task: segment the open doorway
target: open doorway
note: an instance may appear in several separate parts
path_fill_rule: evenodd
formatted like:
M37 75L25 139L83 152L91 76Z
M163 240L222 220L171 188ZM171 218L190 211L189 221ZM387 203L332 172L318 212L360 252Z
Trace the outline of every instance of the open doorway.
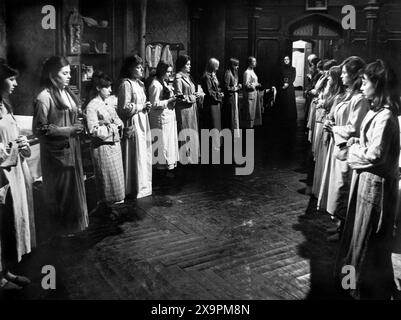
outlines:
M301 90L305 88L305 77L309 70L307 58L312 52L322 59L335 59L340 62L342 59L341 50L343 34L343 30L339 21L337 21L330 17L318 14L312 14L297 19L288 24L288 28L290 39L290 43L292 51L292 65L296 68L297 74L294 84L295 89Z
M309 65L308 67L307 57L312 53L312 43L307 41L297 40L292 43L292 65L296 70L296 77L294 82L294 86L296 90L301 90L305 87L306 75L308 72Z

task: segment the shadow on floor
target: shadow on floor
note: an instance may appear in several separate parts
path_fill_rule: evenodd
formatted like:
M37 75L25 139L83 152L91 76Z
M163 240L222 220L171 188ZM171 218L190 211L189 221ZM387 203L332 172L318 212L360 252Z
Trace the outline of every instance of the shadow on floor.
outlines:
M62 280L70 278L65 273L65 266L68 265L69 271L71 266L76 265L82 260L90 249L107 237L118 235L122 233L121 225L127 222L132 222L134 223L143 219L144 213L135 202L130 202L110 208L100 207L92 211L90 215L90 225L88 229L71 237L66 237L48 238L43 233L43 227L41 238L47 240L42 242L28 255L24 256L22 261L12 270L16 273L24 275L31 279L32 283L23 290L16 292L0 292L0 299L10 300L31 299L36 300L40 299L49 300L68 299L68 293ZM56 275L56 290L47 290L43 289L42 282L44 278L48 273L44 273L43 267L48 266L54 267Z
M328 242L326 229L334 226L328 214L316 211L317 200L311 196L305 215L298 217L298 223L293 226L294 230L301 231L305 238L304 242L298 246L298 251L301 257L309 259L310 263L310 291L306 299L317 300L351 300L336 284L334 280L334 265L339 242Z

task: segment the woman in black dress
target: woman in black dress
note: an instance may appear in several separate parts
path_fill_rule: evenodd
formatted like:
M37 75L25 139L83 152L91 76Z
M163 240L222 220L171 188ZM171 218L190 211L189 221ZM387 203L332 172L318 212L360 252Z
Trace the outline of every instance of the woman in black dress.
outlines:
M277 103L278 111L277 109L278 118L282 124L291 125L295 123L297 119L297 113L295 97L295 90L293 84L295 80L296 74L296 69L291 66L291 61L289 56L285 56L280 71L280 76L278 89L277 96Z

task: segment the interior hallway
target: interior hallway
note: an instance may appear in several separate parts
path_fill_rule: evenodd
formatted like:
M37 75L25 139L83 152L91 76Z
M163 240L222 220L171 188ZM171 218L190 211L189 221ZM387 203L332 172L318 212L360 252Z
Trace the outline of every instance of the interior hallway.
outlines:
M331 225L329 217L318 213L307 219L300 218L310 205L309 197L296 192L306 186L298 180L305 178L305 174L298 172L304 158L305 138L301 128L303 103L298 97L299 126L293 139L285 139L267 112L263 127L255 131L255 170L251 176L235 176L231 165L211 166L202 165L180 168L178 178L170 179L154 175L154 196L134 202L120 210L123 214L121 221L113 222L96 212L91 214L91 224L89 230L75 238L46 244L38 248L20 264L21 271L34 280L29 287L17 295L4 297L10 299L231 299L319 299L339 297L333 288L332 269L337 244L327 243L325 229ZM41 267L47 264L55 266L57 273L57 290L43 290L41 286Z

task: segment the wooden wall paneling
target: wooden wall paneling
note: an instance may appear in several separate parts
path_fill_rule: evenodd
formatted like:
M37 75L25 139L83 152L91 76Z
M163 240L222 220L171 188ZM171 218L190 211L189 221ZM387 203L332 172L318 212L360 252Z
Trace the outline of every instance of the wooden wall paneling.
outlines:
M395 39L390 39L385 42L380 43L378 47L378 56L384 60L387 63L388 67L392 69L398 77L398 80L401 81L401 63L400 59L401 45L401 38ZM401 83L399 82L399 86L401 86Z
M380 7L376 1L369 1L369 3L364 9L366 18L367 26L367 56L371 59L375 58L377 51L378 29L379 25L378 20L380 9Z
M382 24L381 24L384 29L390 32L396 32L401 30L401 18L400 20L401 14L401 9L394 9L394 7L391 11L389 8L383 8L384 11L386 9L390 11L387 11L381 12L381 19Z
M191 72L194 77L197 78L201 75L202 70L201 69L202 67L200 62L200 58L201 54L200 55L202 45L201 40L202 36L201 33L200 24L203 12L203 8L195 7L190 9L190 38L188 48L189 54L192 60L191 63L192 70Z
M247 67L247 62L248 54L247 49L248 41L248 37L246 36L233 36L228 39L226 48L227 56L227 60L232 57L236 58L240 61L239 76L241 82L242 84L242 78L243 74Z
M400 81L401 73L401 58L400 54L401 50L401 27L399 31L395 31L387 32L384 30L379 34L378 49L377 56L385 61L388 65L396 74Z
M366 59L368 58L367 53L366 42L366 38L354 38L351 42L350 49L348 53L348 56L355 55L359 56L364 59Z
M366 14L363 7L359 8L356 8L356 30L361 31L367 31L367 25Z
M5 9L7 13L6 27L7 33L7 58L10 64L18 68L20 72L19 85L14 93L11 97L15 113L23 115L32 115L33 111L33 100L39 89L39 81L42 64L45 58L57 53L57 30L48 29L44 30L41 23L43 16L41 12L43 6L48 5L53 5L57 8L57 1L53 0L40 0L33 2L29 0L7 0L5 3Z
M124 0L124 5L122 7L120 4L120 9L123 13L123 39L124 37L123 49L124 57L133 54L135 49L135 42L137 38L136 34L137 30L134 26L137 19L136 18L133 2L129 0ZM118 4L122 3L123 1L117 1Z
M310 40L314 42L317 51L324 55L330 55L340 61L351 55L358 55L368 60L369 53L367 44L368 36L367 9L369 0L357 0L352 3L356 9L356 30L344 30L341 25L342 14L341 10L344 5L344 1L338 0L330 0L328 10L320 13L309 12L305 11L304 5L295 0L280 1L276 0L264 1L236 1L227 5L227 11L226 52L229 52L230 48L241 43L248 47L252 47L252 43L244 41L233 40L243 35L248 31L245 22L246 15L251 16L249 9L260 6L263 8L256 21L256 31L253 39L248 36L248 41L256 43L255 48L255 53L258 57L259 65L263 64L264 57L260 57L260 53L267 49L266 37L277 38L279 43L279 56L290 53L293 40ZM379 32L376 56L386 58L391 54L396 66L401 66L401 60L399 46L401 35L401 1L381 0L377 26ZM313 31L311 37L295 36L291 33L298 27L303 26L308 20L313 24ZM264 71L258 72L265 78ZM237 52L244 50L236 47Z
M238 4L236 5L228 5L226 9L226 16L227 30L234 31L247 31L248 29L248 13L244 6L239 6Z
M127 1L115 1L114 9L114 13L113 44L114 45L113 52L113 72L112 77L117 80L122 64L123 59L127 56L128 52L128 41L127 32L129 31L129 27L127 13Z
M277 76L278 69L280 58L282 54L280 49L280 40L276 37L258 37L256 46L257 50L256 59L257 57L258 65L255 72L256 72L258 76L261 83L265 85L269 85L275 83Z
M250 6L248 9L248 55L253 56L255 56L257 51L256 46L257 36L258 32L257 28L258 22L259 19L262 14L263 9L262 7L254 6Z
M276 32L280 30L281 28L281 15L276 11L271 10L267 9L263 9L263 11L260 15L259 19L257 21L257 31L260 32Z
M6 16L5 3L6 2L2 1L0 3L0 58L6 59L6 50L7 45L6 38L6 27L5 20Z
M209 58L214 57L220 61L220 68L217 75L222 78L224 71L226 58L225 55L225 50L226 22L224 18L226 15L225 6L220 4L211 5L205 8L202 14L204 18L203 21L200 40L201 48L199 54L200 71L200 76L205 70L206 63Z

